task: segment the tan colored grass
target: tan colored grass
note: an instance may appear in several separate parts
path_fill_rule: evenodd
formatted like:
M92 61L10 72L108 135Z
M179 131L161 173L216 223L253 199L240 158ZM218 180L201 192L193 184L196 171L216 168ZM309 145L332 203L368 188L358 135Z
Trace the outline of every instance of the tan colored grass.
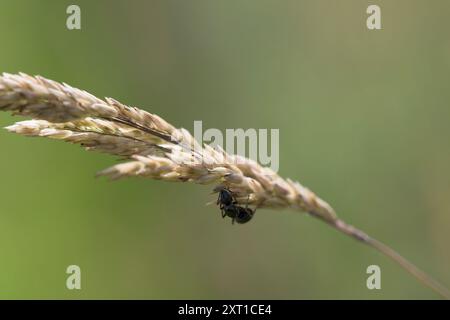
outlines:
M38 76L34 77L23 74L3 74L0 78L0 110L10 111L14 114L32 117L34 120L22 121L6 128L10 131L28 136L42 136L79 144L90 150L100 151L127 158L129 160L104 170L98 174L115 179L135 176L167 181L188 182L213 185L213 190L217 191L227 186L236 196L236 200L243 205L248 204L257 208L272 208L279 209L288 208L308 213L324 221L336 229L352 237L377 249L395 261L422 282L446 298L450 298L448 290L390 248L359 230L339 219L330 205L299 183L281 177L269 168L264 168L254 161L235 155L231 155L220 149L215 149L207 145L199 145L187 130L175 127L158 116L137 108L126 106L111 98L100 99L82 90Z

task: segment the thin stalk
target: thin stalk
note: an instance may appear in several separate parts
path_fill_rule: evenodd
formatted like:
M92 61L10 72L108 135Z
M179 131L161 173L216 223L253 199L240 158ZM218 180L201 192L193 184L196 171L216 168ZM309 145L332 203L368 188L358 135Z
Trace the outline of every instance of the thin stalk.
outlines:
M415 265L402 256L390 247L383 243L371 237L364 232L350 225L339 219L328 219L319 214L315 214L314 212L310 212L311 215L320 219L337 230L377 250L401 266L401 267L412 275L420 282L433 290L445 299L450 300L450 291L445 287Z

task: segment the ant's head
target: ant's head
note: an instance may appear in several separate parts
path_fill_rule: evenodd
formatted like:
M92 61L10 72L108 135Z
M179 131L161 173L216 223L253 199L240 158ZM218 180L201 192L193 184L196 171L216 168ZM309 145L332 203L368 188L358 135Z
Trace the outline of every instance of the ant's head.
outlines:
M222 204L223 205L228 206L233 204L234 200L233 196L230 190L226 188L224 188L219 191L219 193L218 204Z

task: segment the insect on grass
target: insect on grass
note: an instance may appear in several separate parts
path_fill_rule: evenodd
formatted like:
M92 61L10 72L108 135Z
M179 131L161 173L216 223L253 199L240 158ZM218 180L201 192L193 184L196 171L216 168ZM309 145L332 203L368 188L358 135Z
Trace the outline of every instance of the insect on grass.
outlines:
M379 251L397 263L424 284L431 288L445 298L450 299L450 293L447 289L389 247L340 219L331 206L298 182L280 177L275 171L261 166L255 161L214 148L206 144L201 146L188 131L182 128L176 128L160 117L137 108L127 106L111 98L100 99L82 90L38 76L34 77L24 74L3 74L0 78L0 110L9 111L16 115L30 116L33 120L19 122L5 129L26 136L38 136L56 139L78 144L89 150L105 152L128 160L102 171L98 174L115 179L137 176L166 181L185 182L214 185L213 190L222 195L218 203L223 213L237 222L248 222L253 216L254 208L288 209L307 213L321 220L337 230ZM231 200L223 197L227 197L230 192Z

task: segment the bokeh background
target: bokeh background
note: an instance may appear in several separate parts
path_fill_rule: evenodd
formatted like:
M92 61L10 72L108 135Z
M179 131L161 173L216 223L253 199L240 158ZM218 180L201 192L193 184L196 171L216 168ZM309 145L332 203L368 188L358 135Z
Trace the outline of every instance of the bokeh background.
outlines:
M445 0L351 1L284 0L94 1L42 1L4 0L0 2L0 72L38 74L79 87L101 97L109 96L158 114L175 125L193 130L193 120L202 120L204 128L280 128L280 174L299 180L333 205L342 218L396 248L399 252L446 284L450 286L450 124L450 47L449 26L450 2ZM112 156L85 152L79 147L51 140L26 138L1 131L0 136L0 298L251 299L432 299L438 297L382 255L338 233L313 218L293 212L261 210L250 224L235 227L221 218L218 209L204 204L215 199L208 187L135 179L113 182L94 178L94 173L117 162ZM78 264L82 271L82 291L69 291L65 287L67 265ZM382 31L366 30L367 5L379 4L382 11ZM67 5L79 4L82 16L82 31L66 30ZM382 290L366 289L366 268L375 263L382 269ZM0 113L1 128L21 119Z

